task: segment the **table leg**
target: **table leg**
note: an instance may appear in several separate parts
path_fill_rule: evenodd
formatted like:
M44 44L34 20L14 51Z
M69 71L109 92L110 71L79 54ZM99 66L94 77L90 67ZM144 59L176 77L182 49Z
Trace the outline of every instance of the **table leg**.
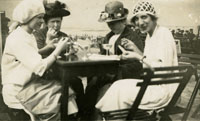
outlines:
M67 79L69 79L68 76L69 78L69 73L67 73L64 69L62 72L62 78L61 79L63 88L62 86L61 104L61 108L60 106L61 114L61 121L67 121L68 119L68 96L69 82Z

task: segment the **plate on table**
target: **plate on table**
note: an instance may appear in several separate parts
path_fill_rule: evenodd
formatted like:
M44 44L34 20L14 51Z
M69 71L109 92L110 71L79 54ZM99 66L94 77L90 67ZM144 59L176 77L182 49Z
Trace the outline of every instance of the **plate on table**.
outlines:
M92 54L87 58L90 60L120 60L120 56L116 55L108 55L110 56L97 54Z

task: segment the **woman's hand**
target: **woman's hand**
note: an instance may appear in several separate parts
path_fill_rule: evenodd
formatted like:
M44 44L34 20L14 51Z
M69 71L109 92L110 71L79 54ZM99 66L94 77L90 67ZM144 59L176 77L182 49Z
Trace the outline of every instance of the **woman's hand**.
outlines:
M130 58L139 60L143 57L142 56L135 52L130 51L126 51L126 52L122 54L122 59L132 59Z
M46 35L47 38L46 43L47 43L52 40L52 39L56 37L57 33L57 31L55 29L51 28L49 28Z
M122 59L125 59L132 58L140 60L142 57L141 55L136 52L130 51L125 50L122 46L118 45L120 46L118 46L122 52Z
M125 48L126 50L133 51L136 49L133 49L138 47L130 40L125 38L122 38L121 42L121 46Z
M131 41L131 40L124 38L122 38L121 42L122 48L123 46L125 50L127 50L137 52L137 53L142 54L142 53L134 43L134 42Z
M49 48L55 49L56 48L55 44L58 42L58 38L54 38L54 39L50 41L47 43L46 44L48 45L45 45Z
M64 37L62 38L61 38L57 44L56 48L56 52L57 50L59 55L61 51L67 48L69 40L69 38L68 37Z

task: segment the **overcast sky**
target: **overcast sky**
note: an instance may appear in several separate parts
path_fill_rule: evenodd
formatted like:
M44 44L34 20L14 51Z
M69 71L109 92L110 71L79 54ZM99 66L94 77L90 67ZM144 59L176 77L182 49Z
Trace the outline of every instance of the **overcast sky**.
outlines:
M170 26L195 26L200 25L200 0L149 0L153 3L156 8L159 18L159 22L161 25ZM103 29L107 29L107 27L105 23L100 23L97 21L99 16L99 13L104 10L105 4L110 1L113 1L111 0L59 0L66 3L70 9L71 13L70 17L65 17L63 21L63 28L72 28L93 29L97 29L95 30ZM11 18L12 12L17 3L22 0L0 0L0 11L6 11L6 15L10 18ZM125 7L129 9L129 18L130 18L132 14L132 10L134 3L139 0L119 0L119 1L123 2Z

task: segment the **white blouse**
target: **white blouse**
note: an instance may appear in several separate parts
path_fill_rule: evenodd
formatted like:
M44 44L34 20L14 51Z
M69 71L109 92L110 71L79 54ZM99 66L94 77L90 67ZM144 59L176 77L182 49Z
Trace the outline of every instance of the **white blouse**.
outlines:
M1 66L2 70L2 75L3 93L4 101L9 107L14 108L21 108L20 104L16 98L15 96L16 96L26 83L30 81L32 75L35 75L42 76L46 69L47 65L46 59L42 59L41 55L38 52L37 44L34 35L28 33L20 27L19 27L11 33L7 38L4 52L3 54Z
M113 45L112 46L110 50L110 52L112 55L115 54L115 44L120 35L121 34L116 34L112 36L109 41L109 44Z

